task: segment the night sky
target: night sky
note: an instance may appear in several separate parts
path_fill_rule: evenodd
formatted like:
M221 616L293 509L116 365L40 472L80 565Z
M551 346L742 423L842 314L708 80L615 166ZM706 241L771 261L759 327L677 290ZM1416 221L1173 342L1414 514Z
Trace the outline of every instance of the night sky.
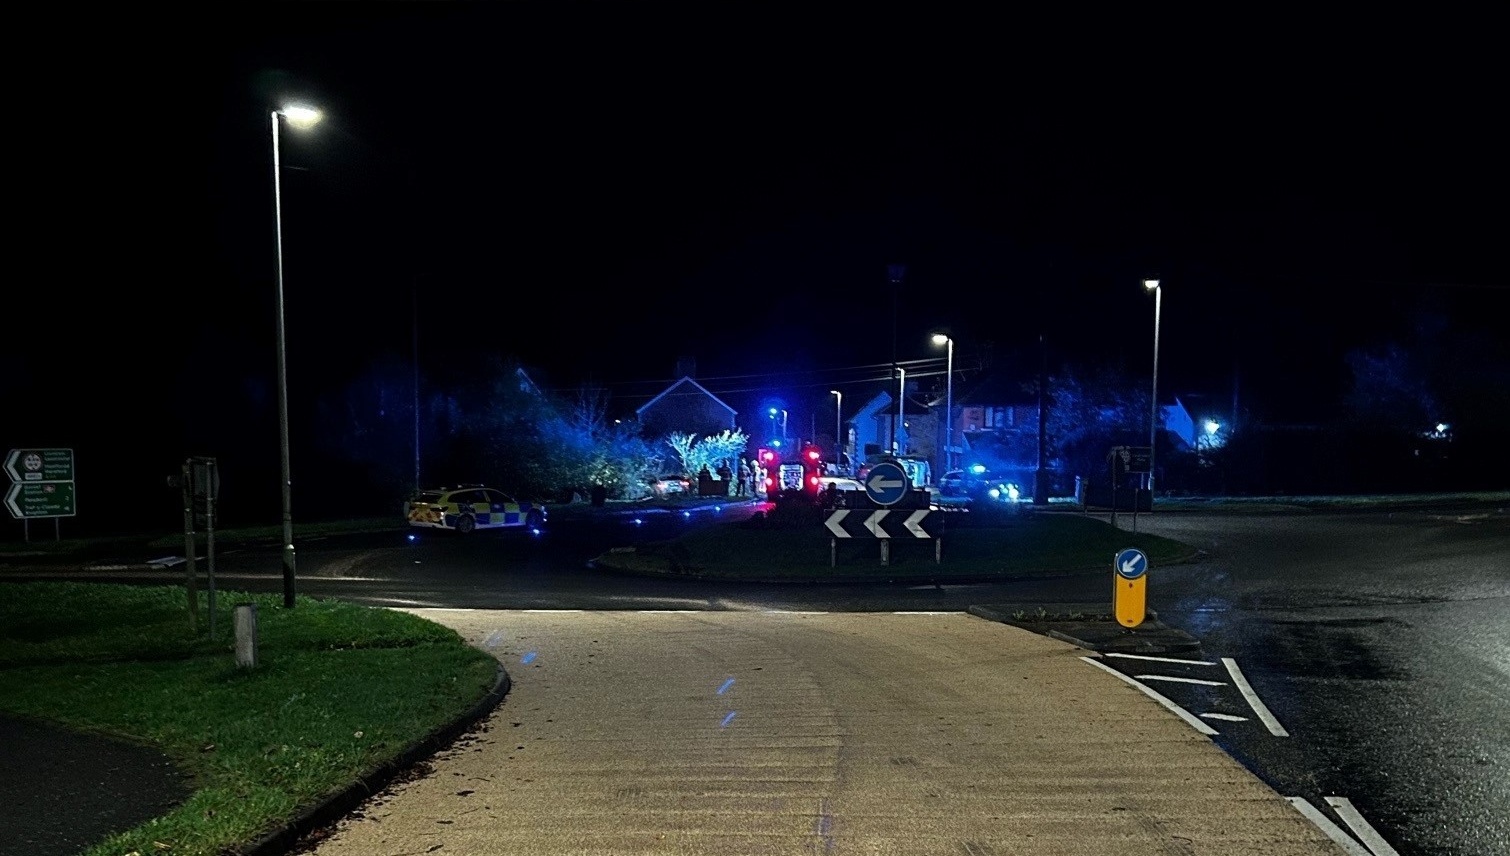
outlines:
M80 445L98 460L130 455L170 462L193 448L272 463L276 452L272 202L269 109L292 97L324 108L327 119L310 132L283 129L284 236L289 368L296 446L315 429L304 415L379 357L410 360L417 288L421 367L429 378L461 377L490 353L519 358L553 391L600 384L628 411L672 381L678 356L696 358L698 379L745 412L775 394L801 412L828 406L835 386L864 401L892 361L943 357L926 334L949 329L961 367L989 357L1006 370L1028 371L1041 333L1054 361L1121 360L1135 377L1150 372L1153 305L1140 280L1164 281L1160 389L1228 396L1238 375L1246 404L1277 419L1304 419L1333 405L1347 382L1346 350L1404 337L1425 310L1504 341L1507 168L1501 77L1465 22L1440 42L1423 25L1408 49L1377 31L1201 32L1198 20L1089 32L948 15L821 14L804 9L592 5L278 3L217 6L201 20L135 9L104 13L34 70L35 112L11 111L23 152L11 164L24 212L7 295L7 410L0 445ZM887 281L888 263L908 266L899 292Z

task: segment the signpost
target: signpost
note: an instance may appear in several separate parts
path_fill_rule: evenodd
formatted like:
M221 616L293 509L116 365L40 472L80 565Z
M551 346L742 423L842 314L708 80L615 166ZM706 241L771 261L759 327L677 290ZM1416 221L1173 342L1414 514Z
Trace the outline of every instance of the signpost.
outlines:
M1111 524L1116 527L1116 494L1118 482L1127 474L1150 474L1152 468L1153 452L1151 447L1115 446L1108 451L1107 459L1112 467L1112 499ZM1137 533L1137 518L1139 499L1135 489L1133 505L1133 531Z
M4 468L11 483L6 491L5 504L13 518L23 520L24 539L29 542L29 520L52 518L55 522L55 541L60 539L60 518L76 516L75 470L73 449L11 449L4 460Z
M868 497L879 506L888 507L897 503L906 495L911 486L907 474L900 464L888 460L877 464L871 469L864 482L864 486Z
M1143 552L1134 548L1127 548L1118 552L1113 559L1114 583L1113 612L1118 622L1124 627L1133 628L1143 623L1146 615L1146 595L1148 560Z

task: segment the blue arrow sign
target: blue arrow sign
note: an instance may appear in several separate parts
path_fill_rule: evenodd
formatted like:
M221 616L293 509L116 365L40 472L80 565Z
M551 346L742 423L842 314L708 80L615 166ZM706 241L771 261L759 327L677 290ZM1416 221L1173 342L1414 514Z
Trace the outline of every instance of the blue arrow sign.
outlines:
M1143 576L1148 571L1148 559L1142 551L1134 548L1126 548L1117 553L1114 559L1114 568L1117 574L1125 579L1134 580Z
M907 474L899 464L887 461L875 465L866 477L864 484L867 494L872 501L881 506L890 506L901 500L908 493L909 485Z

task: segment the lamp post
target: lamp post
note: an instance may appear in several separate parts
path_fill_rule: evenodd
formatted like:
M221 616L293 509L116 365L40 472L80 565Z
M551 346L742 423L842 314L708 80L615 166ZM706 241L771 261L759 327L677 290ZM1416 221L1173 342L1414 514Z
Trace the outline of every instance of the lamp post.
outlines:
M291 508L291 484L284 309L284 290L281 209L281 184L280 115L295 129L310 128L321 119L321 111L305 106L289 105L270 113L271 122L275 218L276 294L277 385L279 415L282 518L282 556L285 608L292 608L295 602L295 556L293 540Z
M1159 280L1146 278L1143 282L1145 289L1153 292L1155 296L1153 364L1152 381L1152 396L1150 426L1150 450L1148 484L1150 495L1150 511L1152 510L1154 493L1156 469L1155 462L1158 414L1157 389L1161 304L1162 292Z
M840 466L843 455L845 444L842 435L842 392L837 390L830 390L830 394L836 396L836 423L835 446L835 459L834 463L836 467Z
M954 425L952 407L952 364L954 345L952 338L942 333L933 334L932 340L935 345L947 344L946 377L946 423L944 443L945 454L944 459L944 468L946 472L952 470L953 429Z
M902 429L902 424L904 416L905 379L906 371L904 367L898 366L899 378L899 389L897 399L897 414L893 425L892 438L892 455L901 455L903 450L899 448L899 434Z

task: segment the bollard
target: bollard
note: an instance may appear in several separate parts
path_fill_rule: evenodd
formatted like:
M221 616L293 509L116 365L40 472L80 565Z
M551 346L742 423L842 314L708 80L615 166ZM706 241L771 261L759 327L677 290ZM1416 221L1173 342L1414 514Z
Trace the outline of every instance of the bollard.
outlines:
M257 607L255 603L244 603L235 605L233 616L235 639L235 651L236 665L240 668L255 668L257 664L258 635L257 622Z

